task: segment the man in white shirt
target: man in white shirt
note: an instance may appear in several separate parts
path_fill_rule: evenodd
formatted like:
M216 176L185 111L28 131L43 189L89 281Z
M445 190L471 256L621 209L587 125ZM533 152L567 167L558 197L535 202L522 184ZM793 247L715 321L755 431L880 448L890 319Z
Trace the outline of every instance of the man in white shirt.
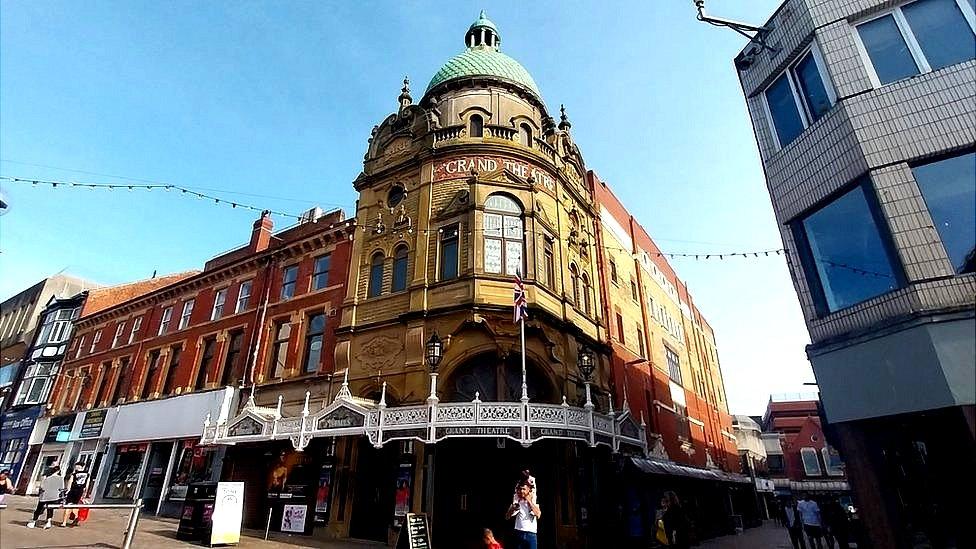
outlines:
M527 481L521 481L517 487L518 501L513 503L506 514L507 519L515 518L515 536L516 542L515 549L537 549L537 538L538 520L541 516L541 510L532 496L532 491Z
M803 533L803 526L801 518L797 509L796 502L791 499L784 502L784 516L789 535L794 549L806 549Z
M797 504L797 510L803 524L803 528L810 541L811 548L822 549L822 541L823 533L820 509L816 502L810 499L806 495L802 495L800 500Z

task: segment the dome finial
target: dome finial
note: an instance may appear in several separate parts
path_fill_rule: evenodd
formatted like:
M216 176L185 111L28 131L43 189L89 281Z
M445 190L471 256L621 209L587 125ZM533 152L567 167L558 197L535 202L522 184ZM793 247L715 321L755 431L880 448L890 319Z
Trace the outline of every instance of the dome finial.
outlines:
M482 9L477 20L470 26L465 36L465 45L470 48L479 47L486 47L498 50L501 40L496 26L487 16L485 10Z
M401 89L401 93L398 98L399 103L401 112L407 107L412 104L412 98L410 94L409 81L409 77L405 75L403 82L403 88Z
M557 127L561 130L568 131L572 125L568 118L566 114L565 107L562 103L560 106L560 121Z

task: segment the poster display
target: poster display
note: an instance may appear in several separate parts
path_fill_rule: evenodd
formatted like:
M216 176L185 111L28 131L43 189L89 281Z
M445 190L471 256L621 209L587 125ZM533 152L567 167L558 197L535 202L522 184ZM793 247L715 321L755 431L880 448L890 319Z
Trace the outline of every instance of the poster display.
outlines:
M284 505L283 510L280 532L304 533L305 529L305 524L307 509L307 505Z
M217 486L215 503L212 513L212 527L210 539L210 544L231 544L240 542L243 515L244 493L244 482L219 482Z
M397 474L395 490L395 504L394 515L398 517L406 516L410 509L412 486L413 467L412 464L400 464Z
M303 452L281 450L270 470L267 483L267 496L271 499L288 499L305 497L310 471L307 470L309 463L309 457Z
M315 511L315 522L320 523L326 523L328 516L328 508L334 468L334 464L323 464L320 471L316 492Z

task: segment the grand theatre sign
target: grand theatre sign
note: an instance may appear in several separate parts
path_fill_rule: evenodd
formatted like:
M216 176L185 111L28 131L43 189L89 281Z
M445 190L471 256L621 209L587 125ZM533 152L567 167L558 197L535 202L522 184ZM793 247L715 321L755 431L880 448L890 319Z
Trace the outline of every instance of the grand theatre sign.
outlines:
M425 404L394 407L386 407L385 392L378 402L351 396L346 381L332 403L317 412L310 412L307 392L303 411L297 417L282 417L280 400L277 408L259 407L250 398L236 418L212 424L209 415L204 423L202 444L230 444L285 439L290 440L296 449L302 450L316 437L363 435L377 448L391 441L414 440L432 444L451 438L506 438L527 446L544 439L579 440L593 446L604 445L616 452L622 449L647 454L647 444L644 426L632 417L626 405L621 412L597 413L592 406L574 407L564 402L558 405L523 402L482 402L476 397L472 402L456 403L440 403L434 396Z

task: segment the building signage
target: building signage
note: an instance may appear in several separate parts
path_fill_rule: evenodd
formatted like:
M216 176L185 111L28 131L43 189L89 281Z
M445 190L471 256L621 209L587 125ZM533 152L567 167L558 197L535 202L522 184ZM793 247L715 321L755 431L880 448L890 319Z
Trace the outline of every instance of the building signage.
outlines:
M340 407L320 418L317 423L317 429L334 429L363 427L365 423L365 416L348 408Z
M263 425L256 420L250 417L246 417L228 429L228 436L243 436L258 435L262 433L263 429Z
M470 176L472 169L482 173L492 172L500 169L504 169L522 179L534 178L535 184L551 194L556 194L556 180L546 172L527 163L502 157L480 156L470 156L441 161L434 165L433 181L439 181Z
M101 434L102 428L105 421L107 410L103 409L100 410L93 410L86 413L79 435L79 439L98 438Z
M41 411L41 406L35 406L19 410L2 413L2 427L0 431L4 440L29 437L33 428L35 422Z
M398 534L396 543L393 545L397 549L429 549L431 546L427 515L423 513L407 513L405 524Z
M217 486L215 503L212 515L212 526L210 538L210 545L219 544L235 544L240 542L243 514L244 492L244 482L219 482Z
M589 431L557 427L530 427L530 439L536 439L549 438L568 439L589 441Z
M44 442L68 442L70 434L76 415L76 413L62 416L52 417L45 435Z
M460 426L456 427L437 427L435 430L435 438L439 440L444 438L455 437L510 437L516 439L521 439L521 428L516 426Z

